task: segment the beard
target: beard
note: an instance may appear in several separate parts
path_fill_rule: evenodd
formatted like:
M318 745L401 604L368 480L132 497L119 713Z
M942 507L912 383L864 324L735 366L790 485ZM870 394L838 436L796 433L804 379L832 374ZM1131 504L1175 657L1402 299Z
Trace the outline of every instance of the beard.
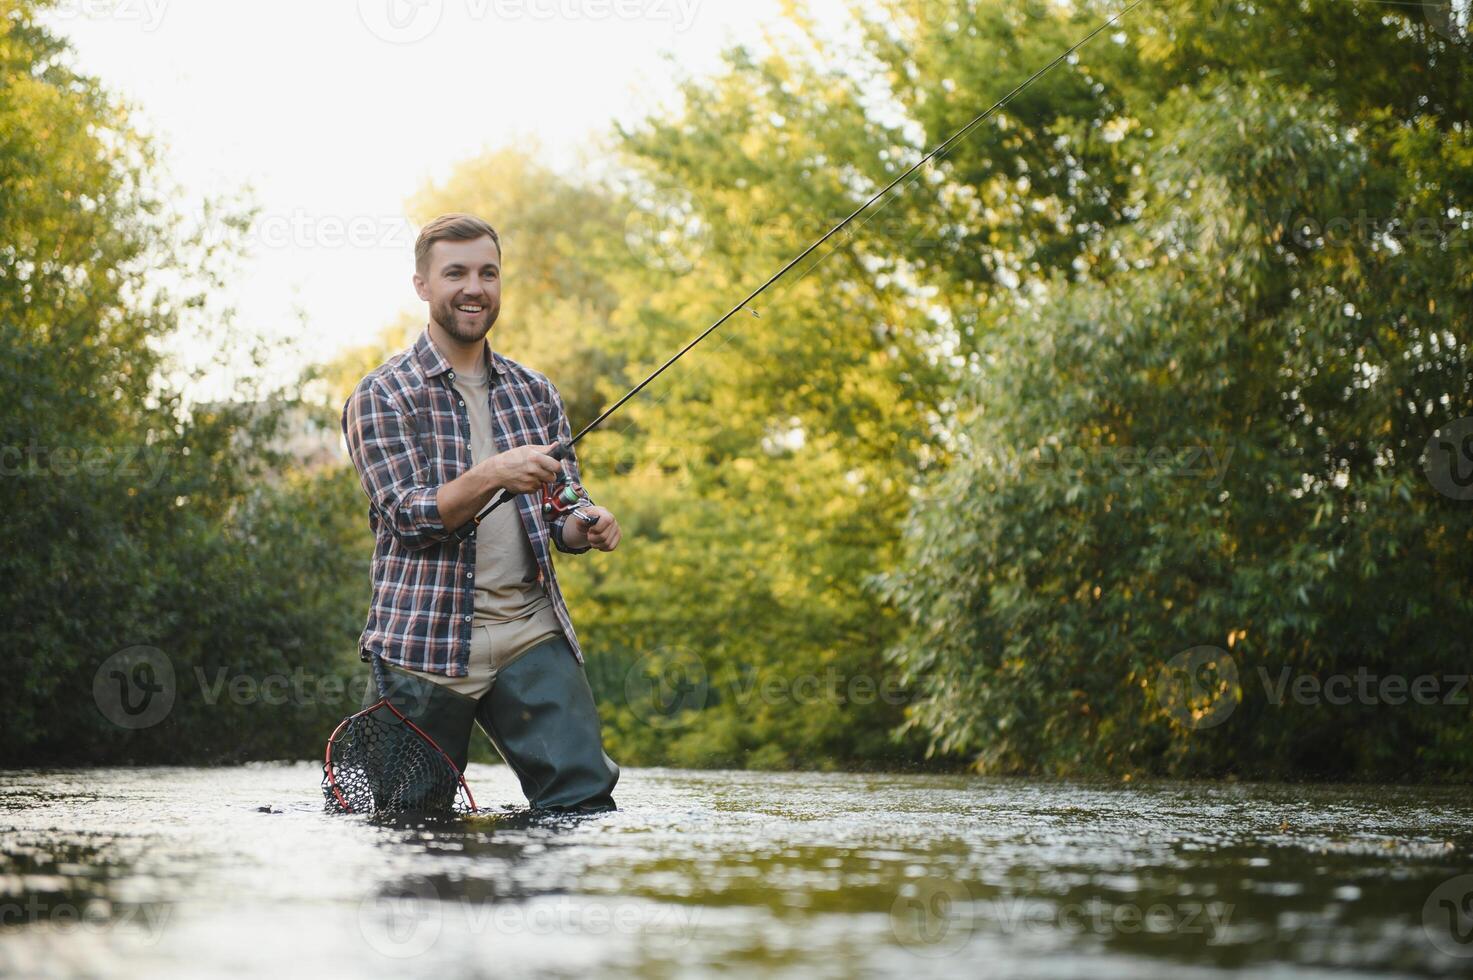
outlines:
M451 337L460 343L473 344L483 339L490 331L499 316L499 305L493 306L483 302L484 308L481 313L471 317L461 313L456 309L453 301L448 299L431 307L431 318Z

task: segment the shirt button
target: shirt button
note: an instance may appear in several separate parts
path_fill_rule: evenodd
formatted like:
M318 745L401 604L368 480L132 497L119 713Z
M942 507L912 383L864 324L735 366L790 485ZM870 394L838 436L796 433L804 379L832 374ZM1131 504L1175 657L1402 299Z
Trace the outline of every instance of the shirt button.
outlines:
M458 406L463 407L465 406L465 402L463 400L458 402Z
M474 577L474 573L472 572L468 572L467 575L467 579L472 578Z
M464 615L464 620L468 622L472 619L471 615Z
M451 381L452 380L456 377L453 371L452 371L448 373L448 376Z

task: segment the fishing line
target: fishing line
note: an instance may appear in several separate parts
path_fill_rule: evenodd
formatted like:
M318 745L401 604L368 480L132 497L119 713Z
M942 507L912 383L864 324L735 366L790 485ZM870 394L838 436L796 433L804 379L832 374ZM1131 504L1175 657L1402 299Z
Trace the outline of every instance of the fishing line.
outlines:
M600 425L690 351L739 312L750 309L750 304L784 276L897 186L910 179L926 164L943 154L1038 80L1050 72L1099 34L1113 25L1146 0L1134 0L1128 6L1110 17L1026 79L887 184L817 240L807 247L769 278L575 434L570 441L557 447L552 455L560 460L567 451ZM477 525L497 507L517 495L503 489L498 496L486 505L462 531ZM804 276L835 251L837 247L820 257Z

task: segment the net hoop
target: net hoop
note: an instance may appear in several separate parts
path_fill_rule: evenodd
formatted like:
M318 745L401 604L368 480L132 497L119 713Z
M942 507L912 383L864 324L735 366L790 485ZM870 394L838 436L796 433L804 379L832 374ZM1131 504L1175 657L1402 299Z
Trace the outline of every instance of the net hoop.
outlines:
M338 786L333 755L334 748L339 744L339 738L345 729L357 720L386 708L399 721L434 750L453 774L460 790L464 792L471 814L478 809L472 792L461 771L439 745L417 725L408 718L385 697L381 697L378 701L343 719L335 728L328 739L324 754L325 786L331 793L342 813L356 813Z

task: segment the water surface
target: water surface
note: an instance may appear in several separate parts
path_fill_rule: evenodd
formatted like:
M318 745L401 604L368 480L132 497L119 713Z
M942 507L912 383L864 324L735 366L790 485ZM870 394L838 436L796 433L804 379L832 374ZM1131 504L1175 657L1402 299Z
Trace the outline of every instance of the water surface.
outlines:
M621 811L579 821L538 822L500 806L523 799L506 767L472 765L468 776L479 801L499 814L460 822L380 821L323 814L316 765L0 772L0 971L9 976L398 976L428 977L675 975L1195 977L1249 970L1254 975L1473 975L1473 789L1227 784L1081 785L938 776L764 773L625 769L617 794Z

